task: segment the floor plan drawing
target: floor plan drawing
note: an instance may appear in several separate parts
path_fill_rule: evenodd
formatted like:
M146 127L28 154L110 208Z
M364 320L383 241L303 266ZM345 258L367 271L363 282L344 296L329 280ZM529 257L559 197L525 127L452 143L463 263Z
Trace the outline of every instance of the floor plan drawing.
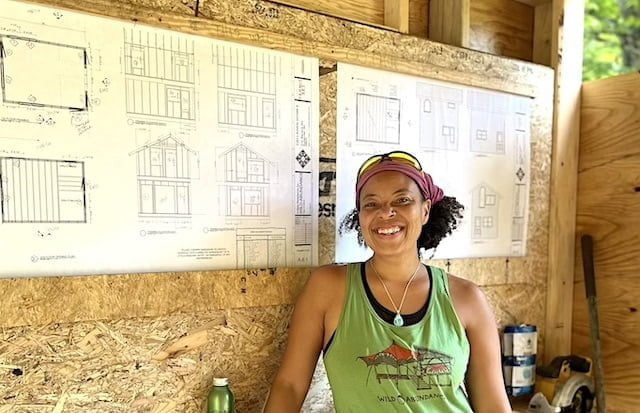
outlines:
M238 229L236 235L236 242L237 254L236 269L255 268L274 268L286 265L287 260L286 247L287 243L286 230L283 228L248 228L244 229Z
M12 104L36 107L62 109L73 111L87 111L89 105L87 76L88 54L86 48L13 35L4 35L0 33L0 83L2 91L2 101L6 104ZM32 68L38 68L37 75L33 74Z
M506 149L506 122L508 111L508 97L481 91L468 91L468 104L471 118L470 137L470 146L472 152L483 153L504 154Z
M378 96L362 93L358 93L356 99L356 140L364 142L389 143L400 144L400 100L393 97Z
M463 102L463 93L462 89L424 83L418 83L417 93L419 102L420 122L420 146L426 149L457 150L459 147L461 106Z
M472 225L472 238L476 239L485 238L498 238L498 230L500 199L500 195L488 185L483 183L473 188L472 197L471 215Z
M217 67L218 83L218 121L220 125L256 128L273 131L277 129L276 118L276 91L279 60L276 56L255 51L243 50L222 45L216 45L214 52Z
M178 138L170 134L142 146L129 155L135 155L137 172L138 192L138 215L146 217L183 217L192 215L192 199L191 180L198 178L198 153L188 147Z
M221 153L218 157L219 166L217 171L223 175L220 195L221 209L226 217L262 217L270 215L269 201L270 197L270 185L273 179L272 172L274 165L262 155L243 144L239 144Z
M0 157L0 197L2 201L2 223L87 223L84 166L84 162L76 161L7 157Z
M128 113L132 115L142 115L177 120L195 121L196 117L196 108L194 46L193 41L166 34L130 29L124 29L124 69L126 77L126 108Z

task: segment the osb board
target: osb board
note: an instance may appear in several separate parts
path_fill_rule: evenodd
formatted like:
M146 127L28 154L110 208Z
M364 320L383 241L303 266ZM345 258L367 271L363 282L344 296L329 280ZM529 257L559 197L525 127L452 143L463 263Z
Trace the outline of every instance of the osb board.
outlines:
M379 26L385 26L384 17L384 0L350 0L328 1L319 2L314 0L271 0L264 3L278 3L291 6L348 20ZM409 34L423 37L427 37L428 33L428 20L429 4L428 0L409 0ZM255 7L260 7L257 2Z
M589 234L593 237L594 260L606 397L608 412L627 412L636 410L637 402L635 396L640 390L640 319L640 212L638 205L640 198L640 139L638 128L640 121L640 74L632 73L627 75L586 83L583 88L581 115L580 168L578 178L577 229L574 295L573 302L572 352L591 355L589 317L585 295L584 278L579 235Z
M237 402L236 412L260 412L283 351L291 305L220 311L213 311L190 314L174 314L164 317L67 324L53 324L43 327L19 327L3 330L0 334L0 412L103 412L202 412L214 376L229 376ZM314 383L308 405L316 407L304 411L326 412L326 403L318 403L318 393L324 391L321 384L316 392ZM173 350L167 359L164 350Z
M470 48L508 57L531 61L533 54L533 40L535 9L530 6L514 0L484 0L470 2Z
M58 322L152 316L180 312L197 312L206 310L252 306L262 306L293 303L309 273L308 269L260 269L252 270L217 272L209 271L144 274L100 275L71 277L27 278L0 279L0 289L3 293L0 302L0 326L40 325Z

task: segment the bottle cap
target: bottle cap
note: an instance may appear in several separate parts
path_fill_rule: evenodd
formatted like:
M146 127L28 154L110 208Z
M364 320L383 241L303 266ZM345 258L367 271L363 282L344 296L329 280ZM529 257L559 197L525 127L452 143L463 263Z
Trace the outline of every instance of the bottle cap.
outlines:
M224 386L228 385L228 378L217 377L213 379L213 385L216 386Z

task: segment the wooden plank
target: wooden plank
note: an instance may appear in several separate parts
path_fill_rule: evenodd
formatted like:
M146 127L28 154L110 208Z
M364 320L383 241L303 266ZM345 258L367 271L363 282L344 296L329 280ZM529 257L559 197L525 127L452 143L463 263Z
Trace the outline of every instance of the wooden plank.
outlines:
M470 0L430 0L429 15L429 38L434 41L456 46L465 47L469 47L470 19Z
M634 396L640 389L640 373L637 368L640 363L640 236L638 229L640 222L640 136L637 129L640 122L640 76L637 72L586 83L583 85L580 148L580 168L578 181L577 229L579 234L588 233L594 237L594 256L603 358L604 375L608 412L627 412L636 410L637 401ZM590 355L589 327L582 282L582 268L577 264L573 317L572 351Z
M552 3L548 2L539 5L535 7L534 29L533 40L533 52L532 61L539 64L550 66L551 64L552 18Z
M401 33L409 33L409 0L384 0L384 22L385 26L391 27L397 30Z
M534 8L511 0L483 0L471 2L470 17L470 48L498 55L510 57L528 61L532 60Z
M409 34L426 38L428 38L429 12L429 0L409 0Z
M584 171L601 164L625 157L640 154L640 135L638 131L638 125L640 121L640 73L632 72L624 75L585 83L583 87L583 102L581 120L581 133L579 170Z
M381 27L385 26L385 10L383 0L354 0L326 1L320 2L313 0L269 0L268 2L281 4L331 16L333 16L365 24L369 24L377 27Z
M346 0L326 2L320 2L312 0L268 0L263 3L276 3L298 8L322 14L382 28L394 30L422 37L428 37L428 16L429 0ZM408 28L400 29L398 24L393 23L393 19L387 23L386 2L398 3L405 7L408 20Z
M536 7L541 5L548 4L552 3L552 0L513 0L515 1L532 7Z
M640 224L640 194L636 189L640 184L640 155L635 155L582 171L579 175L577 219L577 234L591 234L598 247L596 259L599 270L598 279L609 277L628 276L638 273L640 268L640 256L638 248L640 244L640 232L637 228Z
M640 276L637 272L632 275L601 278L602 270L596 257L596 269L598 302L600 321L600 332L603 354L604 379L606 386L607 412L623 413L634 411L637 405L637 393L640 388L640 372L637 367L640 363L640 290L636 287L640 282ZM590 355L589 319L584 296L584 283L576 283L574 300L572 346L572 353ZM593 244L597 249L599 244Z
M571 345L572 300L568 299L573 296L575 248L575 228L578 164L578 147L580 128L580 91L581 87L584 15L585 0L554 0L552 19L552 67L556 69L552 163L550 194L549 256L547 291L545 355L543 360L546 364L555 356L569 353Z

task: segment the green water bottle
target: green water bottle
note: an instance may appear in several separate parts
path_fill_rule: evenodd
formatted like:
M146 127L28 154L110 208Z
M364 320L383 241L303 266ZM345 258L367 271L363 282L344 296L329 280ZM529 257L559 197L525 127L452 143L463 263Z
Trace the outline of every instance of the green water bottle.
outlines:
M235 401L234 396L229 386L228 378L213 378L213 387L209 393L208 398L208 408L207 413L234 413L234 403Z

